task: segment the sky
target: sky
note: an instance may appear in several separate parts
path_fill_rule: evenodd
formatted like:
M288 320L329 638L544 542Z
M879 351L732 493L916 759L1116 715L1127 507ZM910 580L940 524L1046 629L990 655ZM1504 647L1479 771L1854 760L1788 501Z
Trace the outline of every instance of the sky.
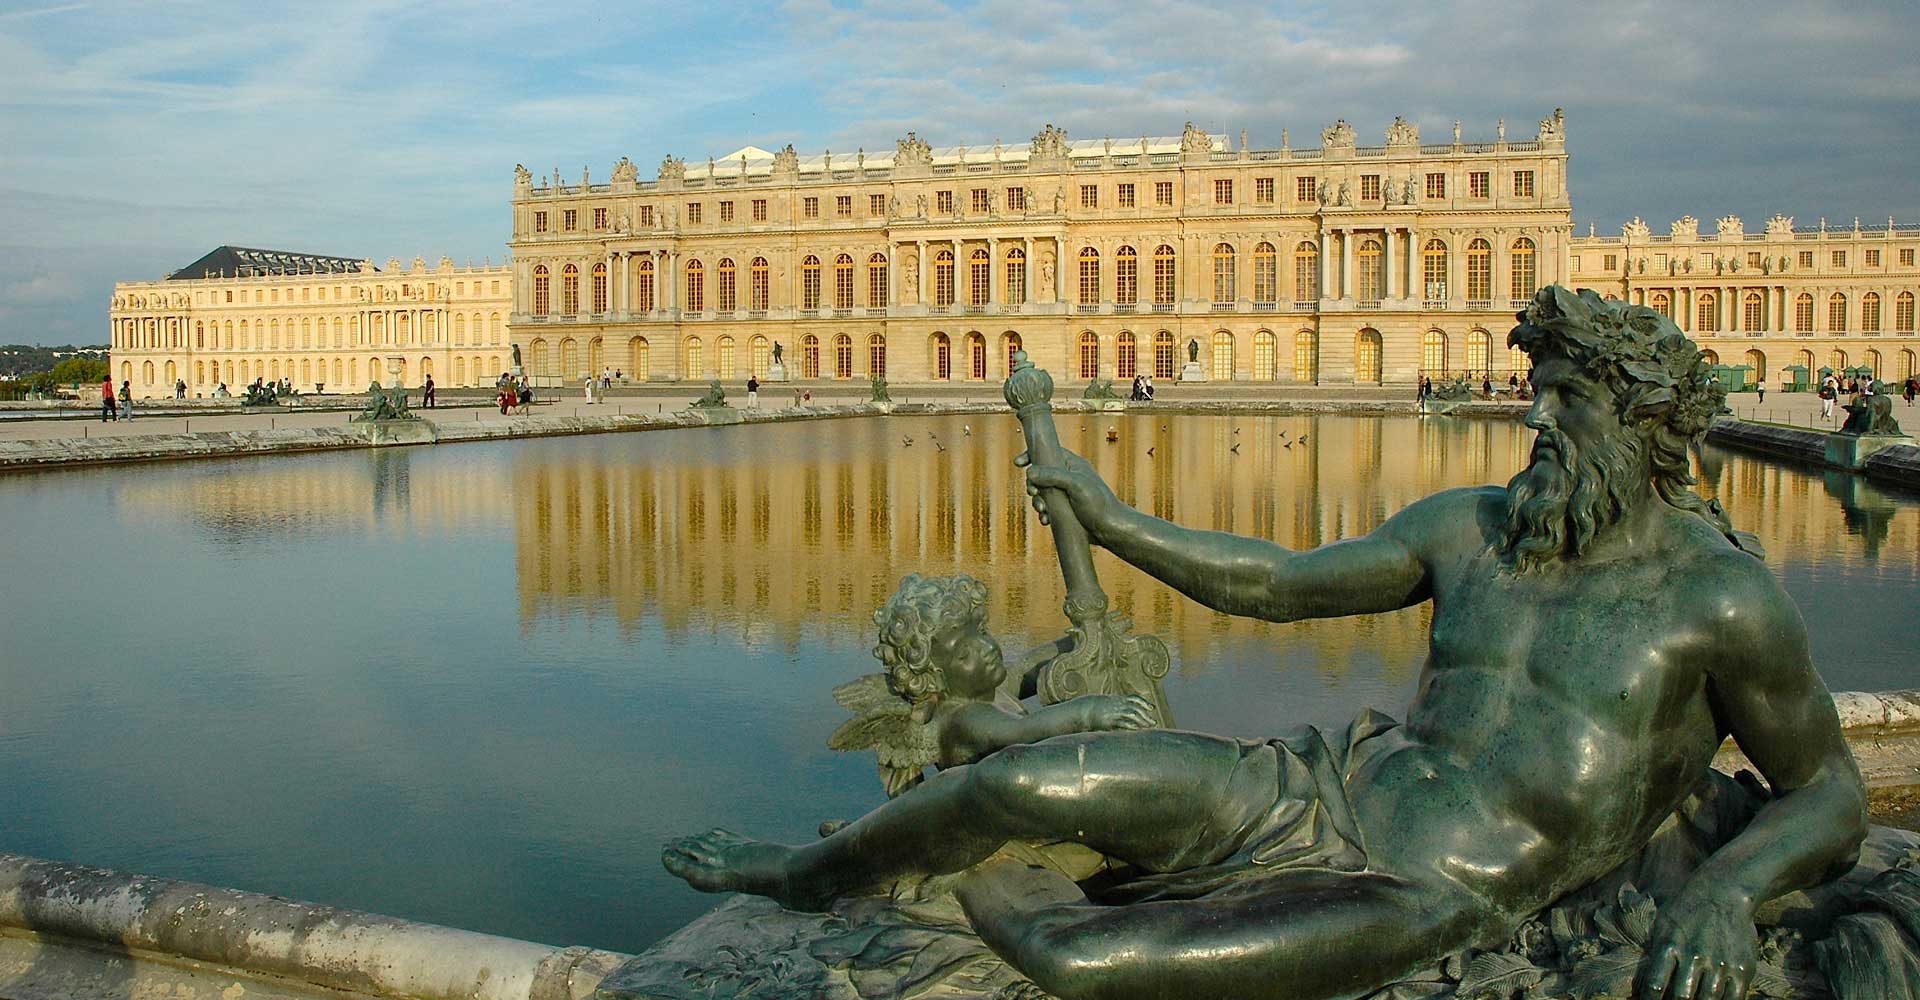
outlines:
M158 279L221 243L369 258L500 260L506 255L513 165L604 182L619 156L632 157L647 179L666 154L697 160L748 145L841 153L886 148L911 129L934 144L1025 142L1050 122L1076 139L1178 134L1185 122L1262 147L1317 145L1319 129L1343 117L1372 145L1397 114L1419 125L1427 142L1447 141L1458 118L1468 141L1491 140L1502 117L1512 138L1531 138L1541 117L1566 109L1575 225L1608 233L1638 215L1660 232L1676 217L1742 216L1751 232L1777 211L1808 225L1920 221L1920 63L1909 51L1920 31L1920 4L1806 0L1790 4L1698 2L1221 4L1031 0L556 5L332 0L324 4L0 2L0 343L105 343L113 282Z

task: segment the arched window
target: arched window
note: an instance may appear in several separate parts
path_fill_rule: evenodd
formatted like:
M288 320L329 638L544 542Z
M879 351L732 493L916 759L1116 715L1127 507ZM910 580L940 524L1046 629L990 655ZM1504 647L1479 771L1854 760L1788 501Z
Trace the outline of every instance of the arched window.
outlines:
M954 303L955 293L955 260L952 251L943 249L936 254L934 268L934 293L936 306L950 306Z
M608 367L605 360L603 339L596 336L589 341L586 374L596 377Z
M1129 245L1122 245L1116 252L1116 277L1115 302L1121 305L1133 306L1138 302L1138 263L1137 252Z
M1116 352L1116 377L1124 379L1131 379L1138 373L1137 362L1137 345L1135 335L1129 331L1123 331L1118 334Z
M332 361L332 380L333 384L340 385L344 384L343 375L342 364L340 359L336 357Z
M835 290L834 305L835 309L848 310L853 309L854 295L854 263L851 256L843 253L836 257L834 265Z
M1361 240L1356 256L1357 279L1357 296L1362 301L1376 302L1384 298L1384 267L1383 246L1380 240L1368 238Z
M201 361L196 361L194 366L195 378L194 382L196 386L203 386L205 383L205 363Z
M1212 340L1212 378L1217 381L1232 381L1234 373L1234 362L1235 340L1231 332L1224 330L1214 332Z
M1848 365L1848 356L1845 350L1836 348L1829 353L1828 366L1833 369L1836 375L1844 375L1844 370Z
M991 256L985 248L976 248L969 254L969 304L973 306L986 306L991 298Z
M816 379L820 378L821 362L821 351L819 338L811 333L802 337L801 366L802 379Z
M1696 300L1696 333L1709 335L1718 330L1718 307L1717 296L1712 292L1700 291Z
M1742 328L1750 334L1762 332L1765 328L1764 309L1764 299L1760 292L1749 291L1744 297L1742 309Z
M578 354L576 341L569 337L563 339L560 345L560 369L559 374L570 381L583 375L578 366Z
M467 329L466 318L464 314L456 313L453 318L453 341L455 346L464 346L466 342L466 333Z
M1154 250L1154 305L1170 305L1175 301L1176 289L1176 257L1174 249L1170 245L1162 244Z
M705 375L703 345L699 337L689 336L684 342L683 351L684 365L683 378L698 378Z
M636 270L634 287L632 294L635 309L640 312L651 312L654 308L654 265L651 256L642 256L639 260Z
M1318 383L1318 339L1317 332L1312 330L1301 330L1296 333L1294 347L1294 380L1300 383Z
M1798 352L1799 364L1807 369L1809 374L1809 378L1817 380L1818 376L1815 366L1816 360L1812 351L1804 349Z
M852 377L853 371L853 354L851 337L844 333L835 335L833 340L834 356L834 374L837 379L848 379Z
M1508 358L1509 370L1525 379L1531 370L1531 362L1524 350L1518 347L1509 347L1507 352Z
M1255 333L1252 378L1262 381L1272 381L1278 378L1277 353L1277 338L1270 330L1260 330Z
M1649 306L1656 312L1665 317L1672 318L1672 299L1668 292L1654 292L1650 298Z
M718 360L716 371L719 378L728 380L736 376L736 346L734 337L724 335L718 338L717 345Z
M1099 375L1099 343L1097 335L1090 331L1085 331L1080 334L1078 342L1078 377L1087 380L1097 379Z
M704 266L700 260L689 260L685 267L685 294L683 308L689 312L698 313L704 311Z
M1253 297L1258 307L1270 309L1277 299L1277 251L1272 243L1262 242L1256 245L1253 258L1253 268L1254 286Z
M1422 263L1423 297L1429 303L1440 304L1448 300L1448 250L1445 242L1439 239L1429 239L1422 249Z
M1862 358L1862 365L1869 370L1866 378L1871 379L1878 378L1883 374L1882 365L1882 359L1880 353L1877 349L1867 349Z
M1716 351L1711 350L1703 350L1701 353L1701 360L1706 364L1710 366L1719 364L1719 358Z
M1523 236L1512 243L1510 264L1511 298L1515 301L1532 298L1538 288L1536 255L1534 241Z
M466 359L462 356L455 356L453 364L453 385L467 385L467 366ZM337 374L334 381L339 382ZM339 362L337 360L333 363L338 366Z
M951 379L951 346L949 336L943 332L935 332L930 339L931 365L933 379L944 381Z
M204 322L196 321L195 326L195 349L206 349L205 336L205 326Z
M568 263L562 269L561 292L561 305L560 312L564 315L573 315L579 313L579 272L577 266Z
M1224 242L1216 244L1213 250L1213 264L1212 301L1217 304L1232 303L1237 299L1236 279L1236 254L1232 245Z
M1829 299L1829 322L1828 329L1832 332L1843 332L1847 330L1848 309L1847 296L1843 293L1833 293Z
M1491 274L1491 245L1486 239L1477 238L1470 242L1467 251L1467 299L1486 304L1492 297ZM1475 308L1485 308L1484 304Z
M887 307L889 294L888 283L889 268L886 256L880 253L875 253L870 255L867 265L868 286L867 291L867 308L872 309L881 309Z
M755 257L750 265L750 291L749 310L764 311L769 308L769 269L767 260L763 257Z
M531 342L528 354L529 370L534 374L545 374L547 370L547 344L543 338L536 338ZM378 378L377 374L381 369L379 359L375 358L369 358L369 378Z
M1432 377L1438 377L1445 373L1448 367L1447 348L1447 338L1444 332L1437 330L1428 330L1422 335L1422 373Z
M1100 296L1100 254L1094 247L1084 247L1078 253L1078 302L1083 306L1098 304Z
M756 376L767 373L770 367L771 360L769 339L762 335L756 335L750 340L749 351L750 374Z
M1915 296L1910 292L1903 292L1896 298L1895 319L1895 331L1901 333L1911 333L1915 331Z
M1006 300L1009 305L1025 304L1027 297L1026 266L1027 261L1023 248L1010 248L1005 255L1005 278Z
M647 381L650 376L651 368L650 343L644 336L631 337L628 343L630 371L633 379L639 382Z
M1356 367L1355 378L1356 382L1379 384L1382 380L1382 366L1381 337L1378 331L1370 327L1362 329L1357 335L1355 349Z
M1171 379L1175 377L1175 342L1173 334L1166 330L1159 330L1153 336L1153 378Z
M1901 349L1899 357L1899 367L1896 377L1903 382L1920 374L1920 370L1916 366L1916 352L1911 349Z
M1319 252L1317 244L1311 241L1302 241L1297 244L1294 252L1295 274L1295 300L1302 302L1320 299L1320 279Z
M884 334L876 333L869 335L867 343L868 351L868 375L885 378L887 374L887 364L886 341Z
M976 380L984 380L987 376L987 361L986 340L982 334L976 331L968 334L966 338L970 377Z
M1012 331L1008 331L1002 335L1003 347L1002 353L1006 363L1006 371L1011 372L1013 368L1015 353L1023 350L1023 340L1019 333Z
M1491 345L1491 336L1486 330L1474 329L1469 332L1467 341L1466 368L1469 372L1489 370L1489 361Z
M724 312L736 311L737 305L736 264L731 258L723 258L718 262L716 270L718 283L717 292L717 310Z
M802 279L801 308L809 310L819 309L821 297L821 264L817 256L809 255L803 259L801 269Z
M1868 292L1862 296L1862 314L1861 331L1870 334L1878 334L1881 330L1881 301L1878 293Z
M1762 351L1755 349L1750 349L1745 352L1744 364L1753 370L1751 377L1756 380L1767 377L1766 356Z
M596 263L591 270L591 311L596 314L602 314L608 312L608 275L607 266L603 263Z
M1802 292L1795 298L1795 333L1809 334L1813 332L1814 320L1814 300L1812 294Z

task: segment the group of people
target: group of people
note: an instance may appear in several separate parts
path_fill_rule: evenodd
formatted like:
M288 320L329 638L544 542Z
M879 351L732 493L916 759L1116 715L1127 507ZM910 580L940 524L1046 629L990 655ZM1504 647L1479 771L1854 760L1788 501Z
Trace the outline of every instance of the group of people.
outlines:
M523 414L529 413L534 397L533 389L524 376L517 376L511 373L502 373L496 383L496 402L502 415L507 415L511 412Z
M602 371L597 377L590 373L583 378L583 389L586 403L591 404L604 401L614 382L623 378L623 371L604 367Z
M1870 396L1875 394L1875 382L1872 377L1864 378L1849 376L1844 382L1833 372L1829 370L1822 376L1817 393L1821 403L1821 414L1823 418L1833 418L1836 399L1843 392L1855 396ZM1920 375L1910 375L1901 384L1901 395L1910 407L1920 395ZM1764 383L1762 383L1761 398L1764 402Z
M1505 389L1510 398L1523 400L1530 399L1532 394L1530 383L1516 372L1510 372ZM1422 375L1418 381L1417 390L1418 399L1422 401L1435 397L1435 387L1431 376ZM1491 371L1484 372L1480 387L1481 399L1492 400L1497 398L1495 385L1491 379ZM1458 380L1463 383L1470 377L1469 373Z
M101 385L102 401L101 422L117 421L123 418L131 421L134 417L130 382L123 380L116 394L111 378L106 378Z
M1151 376L1140 372L1133 377L1129 400L1134 401L1151 401L1154 397L1154 386Z

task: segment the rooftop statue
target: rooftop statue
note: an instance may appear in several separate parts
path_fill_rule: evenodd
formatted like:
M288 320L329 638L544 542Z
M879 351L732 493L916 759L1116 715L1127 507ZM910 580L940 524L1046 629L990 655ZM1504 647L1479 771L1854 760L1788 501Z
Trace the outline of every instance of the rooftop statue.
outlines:
M862 906L906 882L949 879L960 915L925 933L885 921L818 946L810 958L833 969L910 954L916 991L940 968L996 959L1032 983L998 996L1315 998L1564 995L1711 998L1785 995L1781 935L1755 931L1770 899L1820 886L1854 869L1866 837L1863 788L1794 606L1747 539L1692 489L1688 455L1723 402L1699 349L1656 311L1551 286L1539 292L1508 337L1533 363L1532 462L1504 487L1454 488L1411 503L1367 535L1296 553L1264 540L1185 528L1126 506L1081 457L1064 452L1030 405L1038 369L1018 365L1006 388L1028 434L1028 486L1067 572L1070 616L1095 544L1213 610L1277 623L1380 612L1432 602L1428 662L1403 724L1369 710L1338 732L1307 727L1257 742L1168 729L1077 732L1010 747L946 769L815 841L788 847L717 831L668 844L663 863L697 889L761 894L796 912ZM1822 928L1817 960L1836 995L1874 996L1873 954L1911 931L1853 928L1854 913ZM1912 925L1920 871L1903 862L1848 890ZM1031 844L1082 844L1108 859L1094 878L1034 858ZM1709 763L1731 734L1769 787L1714 776Z

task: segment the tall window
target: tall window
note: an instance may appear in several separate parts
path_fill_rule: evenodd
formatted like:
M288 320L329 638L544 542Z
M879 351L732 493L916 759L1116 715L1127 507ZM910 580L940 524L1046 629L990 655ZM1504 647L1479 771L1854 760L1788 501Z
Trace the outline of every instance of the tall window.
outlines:
M1227 331L1221 330L1214 333L1212 340L1212 378L1217 381L1231 381L1233 377L1235 343L1233 335Z
M1378 301L1384 297L1384 255L1382 243L1378 239L1368 238L1362 241L1356 254L1357 280L1357 294L1360 299L1366 301Z
M1099 377L1099 345L1097 335L1090 331L1085 331L1080 334L1078 344L1078 378L1091 380Z
M1218 303L1230 303L1235 301L1237 297L1235 277L1236 254L1234 248L1229 243L1218 243L1213 250L1213 302Z
M820 377L821 365L821 346L818 336L811 334L802 337L801 348L801 376L805 379L816 379Z
M638 265L634 291L634 304L639 312L651 312L654 307L654 265L651 257L642 257Z
M1880 298L1878 293L1868 292L1862 297L1862 317L1861 330L1866 333L1875 334L1881 332L1881 315Z
M1320 299L1320 283L1319 252L1317 244L1312 241L1301 241L1296 246L1294 254L1295 270L1295 299L1299 301L1310 301Z
M868 308L875 309L885 307L888 303L888 263L884 254L876 253L870 255L868 263Z
M954 303L955 287L955 262L953 252L943 249L936 254L934 267L935 289L935 306L950 306Z
M991 267L990 253L985 248L975 248L969 255L969 304L976 306L985 306L990 299Z
M1355 378L1357 382L1378 383L1382 381L1381 335L1371 327L1360 331L1356 340L1356 369Z
M1915 296L1910 292L1903 292L1896 298L1895 317L1895 331L1902 333L1911 333L1915 331Z
M1483 301L1492 299L1491 282L1491 245L1486 239L1475 239L1469 245L1467 252L1467 298L1471 300Z
M1175 342L1173 334L1166 330L1159 330L1153 336L1153 378L1170 379L1174 377L1175 367Z
M1795 300L1795 333L1812 333L1814 324L1814 300L1810 293L1800 293Z
M1175 275L1176 259L1174 250L1170 245L1162 244L1154 252L1154 303L1158 305L1174 303L1175 298Z
M971 377L976 380L984 380L987 376L986 353L986 342L983 335L976 331L968 333L966 340Z
M1296 333L1294 343L1294 377L1297 382L1308 383L1318 383L1318 341L1317 332L1310 330L1302 330Z
M1447 339L1445 334L1438 330L1427 330L1422 339L1422 368L1425 373L1436 375L1447 370Z
M1423 298L1430 302L1445 302L1448 298L1448 250L1443 240L1431 239L1424 246L1422 253Z
M737 307L737 278L735 262L730 258L722 258L717 266L717 310L725 312L733 312ZM732 366L728 364L723 366L730 372Z
M1271 331L1261 330L1255 333L1252 376L1255 380L1272 381L1278 377L1277 360L1277 338Z
M598 314L608 312L608 273L607 266L603 263L596 263L591 270L591 312Z
M1718 330L1718 307L1717 298L1712 292L1700 292L1696 304L1696 333L1711 333Z
M1829 330L1833 332L1844 332L1848 329L1847 322L1847 297L1842 293L1834 293L1829 300Z
M1216 178L1213 186L1214 200L1215 205L1230 205L1234 203L1233 192L1233 179L1221 178Z
M1764 299L1760 292L1749 292L1744 296L1743 307L1742 326L1744 330L1750 333L1761 332L1764 328Z
M689 337L685 342L683 351L685 368L683 377L696 378L704 373L703 348L701 340L697 337Z
M1135 335L1129 331L1122 331L1117 337L1116 362L1116 377L1123 379L1132 379L1137 373L1137 349Z
M848 310L853 307L854 295L854 263L850 255L844 253L837 256L834 265L835 290L834 305L836 309Z
M533 294L534 314L544 316L550 314L550 279L548 269L543 265L536 265L533 270ZM242 322L244 340L245 321Z
M697 259L688 262L685 269L685 291L684 307L687 311L697 313L704 310L704 265Z
M1007 303L1011 305L1019 305L1026 303L1026 256L1022 248L1010 248L1005 256L1005 286Z
M1510 265L1511 297L1516 300L1531 298L1538 289L1535 245L1529 238L1521 237L1512 244Z
M1258 303L1274 303L1277 299L1277 255L1275 247L1271 243L1262 242L1256 245L1253 258L1254 300Z
M1096 304L1099 300L1100 270L1099 252L1094 247L1084 247L1078 253L1078 302L1083 305Z
M876 333L870 335L868 339L868 371L871 376L886 377L887 369L886 340L883 334Z
M1124 244L1116 252L1116 288L1115 301L1122 305L1133 305L1137 303L1138 295L1138 269L1137 254L1133 247Z
M567 315L577 314L579 310L579 273L576 265L568 264L562 269L561 306L561 313Z
M750 263L750 309L760 311L767 310L770 296L769 268L767 260L763 257L757 257Z
M1014 361L1014 354L1023 350L1023 339L1019 333L1012 331L1008 331L1003 336L1004 353L1007 371L1012 372Z
M1469 332L1467 341L1466 366L1469 371L1488 371L1491 342L1491 335L1485 330L1476 329Z
M730 336L721 336L718 340L718 361L716 371L717 376L724 379L730 379L735 376L736 362L736 345L734 339ZM732 204L728 202L723 202L723 211Z
M819 309L821 290L821 265L817 256L809 255L802 260L802 309Z
M1672 301L1670 295L1665 292L1656 292L1649 298L1649 306L1661 315L1672 318Z
M853 351L851 337L844 333L835 335L833 340L834 358L834 374L836 378L843 379L851 378L853 373Z
M932 337L933 363L934 377L938 380L947 380L951 378L951 344L948 335L943 332L936 332Z

